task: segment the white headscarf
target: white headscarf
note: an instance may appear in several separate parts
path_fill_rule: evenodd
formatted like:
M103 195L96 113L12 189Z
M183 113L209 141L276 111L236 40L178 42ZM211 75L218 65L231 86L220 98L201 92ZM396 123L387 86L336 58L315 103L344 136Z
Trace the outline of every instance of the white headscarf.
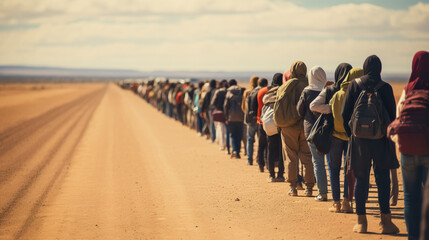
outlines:
M322 91L325 85L327 80L325 71L320 67L318 66L314 66L314 67L310 69L309 76L309 85L304 89L307 89L317 91Z

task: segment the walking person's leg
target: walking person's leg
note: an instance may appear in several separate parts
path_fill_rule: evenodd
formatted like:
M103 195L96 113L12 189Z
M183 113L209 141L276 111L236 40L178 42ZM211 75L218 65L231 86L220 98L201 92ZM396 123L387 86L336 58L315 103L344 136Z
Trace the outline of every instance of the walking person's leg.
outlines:
M266 152L265 152L267 145L267 137L265 132L263 129L262 125L259 125L258 123L259 140L258 138L258 148L257 159L260 171L261 172L265 171L264 170L265 164L265 157Z
M282 147L284 154L286 157L286 163L288 171L287 174L287 181L290 185L290 189L288 193L291 196L297 196L297 192L296 188L297 182L297 176L298 172L297 168L298 160L298 154L299 144L298 142L299 130L291 128L281 128Z
M315 145L309 142L308 143L312 156L312 160L314 167L314 171L319 194L315 199L321 201L327 201L327 178L325 166L325 159L324 155L321 155L318 153Z

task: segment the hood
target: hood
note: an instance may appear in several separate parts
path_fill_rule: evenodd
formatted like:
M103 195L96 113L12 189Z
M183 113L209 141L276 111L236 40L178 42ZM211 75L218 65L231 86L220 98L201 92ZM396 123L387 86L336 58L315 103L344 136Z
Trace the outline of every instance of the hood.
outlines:
M258 87L258 83L259 77L255 76L252 76L250 79L249 84L250 82L251 89L254 89L257 85Z
M361 68L352 68L347 75L341 84L341 89L347 89L350 82L355 79L363 76L363 69Z
M291 78L306 78L307 68L304 62L300 61L295 61L297 62L293 63L290 70L291 74Z
M325 71L320 67L319 66L315 66L310 70L308 79L309 83L309 85L304 89L307 89L317 91L322 91L325 85L327 80Z
M363 65L364 77L362 78L362 82L365 83L367 82L371 84L375 84L380 81L381 81L381 76L380 76L382 68L381 60L375 55L370 55L372 56L367 57Z
M283 84L287 82L287 79L288 81L291 77L291 72L290 70L286 70L283 75L282 82Z
M347 75L348 73L352 68L352 67L350 64L346 63L343 63L339 64L335 71L335 77L334 75L335 81L334 86L333 84L334 89L339 90L341 84Z
M405 89L406 93L411 90L415 90L422 89L429 90L429 52L425 51L420 51L415 54L415 55L413 59L412 66L412 72L408 83Z

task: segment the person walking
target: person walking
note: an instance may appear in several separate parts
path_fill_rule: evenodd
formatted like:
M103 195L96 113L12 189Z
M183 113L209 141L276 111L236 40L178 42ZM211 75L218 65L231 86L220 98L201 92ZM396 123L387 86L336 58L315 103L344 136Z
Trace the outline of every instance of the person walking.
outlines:
M226 130L225 117L223 107L224 101L225 103L226 90L228 87L228 83L226 80L222 80L219 85L219 87L214 93L214 95L211 102L211 106L214 110L212 115L213 121L215 125L216 138L219 144L220 148L220 150L225 150L226 148Z
M267 136L263 128L262 122L260 118L263 105L263 98L267 91L268 91L267 87L268 83L267 79L263 78L261 78L258 83L260 87L260 88L257 92L257 105L258 107L257 112L258 134L258 146L257 159L259 167L260 172L264 172L265 164L266 166L267 154Z
M366 209L365 205L368 196L371 165L373 165L374 173L377 185L379 205L381 214L380 231L384 234L394 234L400 231L391 220L391 215L389 202L390 192L390 169L399 167L393 142L388 139L386 135L388 124L395 119L396 111L396 106L392 88L389 84L383 81L380 76L382 67L380 59L377 56L373 55L367 58L363 65L364 76L354 80L349 84L344 101L344 105L342 111L342 115L344 123L344 128L350 140L349 147L350 167L353 171L356 179L355 191L356 207L356 212L358 216L357 224L354 226L353 231L359 233L363 233L367 232L367 228Z
M254 148L255 136L257 132L257 107L258 107L257 102L257 94L259 89L258 82L259 78L256 76L252 76L250 79L250 85L251 87L244 92L243 95L242 109L245 115L244 122L246 124L247 138L247 156L249 165L253 165L253 154Z
M287 180L290 186L288 193L291 196L297 196L298 168L297 170L298 158L304 166L304 180L306 185L305 196L310 197L311 198L315 181L312 159L311 153L304 134L303 117L299 116L297 110L297 104L304 88L308 86L307 72L307 68L304 62L300 61L296 61L290 68L291 74L291 79L289 80L278 89L276 101L274 107L274 120L281 129L281 134L283 151L287 162Z
M398 144L401 155L401 167L403 179L404 201L404 213L409 239L419 239L420 231L420 226L425 226L420 224L424 212L422 206L424 185L427 184L429 164L429 100L429 52L425 51L420 51L415 54L412 63L412 72L408 83L403 91L397 106L397 119L390 124L388 133Z
M302 92L297 105L297 110L299 115L304 118L304 134L307 139L311 130L319 115L314 114L309 108L310 104L319 94L324 87L326 82L326 73L322 68L318 66L314 66L309 72L309 76L308 78L309 84ZM325 155L319 154L314 144L310 142L307 142L311 152L313 165L314 167L314 172L319 193L315 198L316 200L321 201L327 201L328 197L327 196L328 189L327 188L327 177L325 167Z
M228 127L231 138L232 151L231 158L235 158L240 159L241 142L243 134L243 124L244 116L243 112L241 108L242 98L242 93L240 87L238 87L235 79L231 79L229 82L229 86L230 86L227 90L226 96L224 104L224 112L226 120L227 127Z
M348 147L348 136L340 125L342 125L341 107L336 108L334 119L334 129L329 152L328 163L328 167L330 179L332 196L334 203L329 209L330 212L351 212L353 211L349 202L349 183L346 174L347 151ZM329 104L335 94L341 89L346 90L349 82L345 85L342 85L352 68L350 64L346 63L342 63L337 66L334 76L335 83L323 89L317 97L310 103L310 111L327 114L333 113L333 110L330 104ZM344 161L343 167L344 167L344 182L343 203L340 202L340 173L342 161ZM352 189L354 189L354 184L352 184Z
M267 159L269 174L268 182L285 182L284 173L284 164L283 160L282 153L281 137L277 127L274 122L272 118L273 107L275 102L278 88L282 85L282 72L274 74L271 86L267 88L268 90L266 94L264 95L263 100L264 107L263 107L261 115L261 121L263 124L263 128L268 130L265 131L267 138ZM274 129L274 133L271 133L267 128L267 124L272 124L271 129ZM276 161L278 164L278 169L277 178L275 175L275 165Z

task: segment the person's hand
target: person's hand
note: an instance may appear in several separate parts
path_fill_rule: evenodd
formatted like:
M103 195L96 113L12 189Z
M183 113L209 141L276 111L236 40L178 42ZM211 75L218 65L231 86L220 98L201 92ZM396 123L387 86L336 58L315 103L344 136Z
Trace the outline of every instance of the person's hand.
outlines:
M325 87L329 86L335 83L332 81L327 81L324 86Z

